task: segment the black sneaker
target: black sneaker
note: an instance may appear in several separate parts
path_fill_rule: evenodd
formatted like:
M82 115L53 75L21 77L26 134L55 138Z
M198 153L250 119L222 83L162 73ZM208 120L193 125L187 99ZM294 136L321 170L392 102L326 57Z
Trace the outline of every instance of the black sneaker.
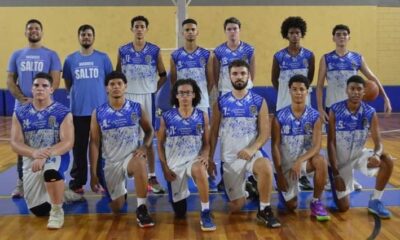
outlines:
M304 191L313 190L313 186L312 185L306 176L301 176L303 177L300 177L299 181L299 185L300 189Z
M252 182L248 181L246 181L245 185L245 189L248 193L248 195L247 199L256 200L258 199L259 195L257 188L254 186Z
M137 218L137 222L140 227L142 228L151 227L155 224L148 212L146 205L143 204L139 206L136 211Z
M263 211L259 210L257 214L257 220L263 223L268 227L271 228L277 228L281 227L281 223L279 221L274 215L272 211L271 206L267 206Z

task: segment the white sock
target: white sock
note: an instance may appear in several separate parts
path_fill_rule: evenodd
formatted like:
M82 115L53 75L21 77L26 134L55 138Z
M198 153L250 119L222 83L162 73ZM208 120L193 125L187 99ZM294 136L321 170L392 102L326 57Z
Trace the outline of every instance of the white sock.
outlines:
M204 202L206 203L201 202L201 211L208 210L209 208L209 202Z
M150 173L148 174L148 178L155 177L156 177L156 176L155 172Z
M320 199L318 198L313 197L312 202L318 201Z
M266 207L270 206L270 202L265 203L260 201L260 210L263 211Z
M147 200L147 198L137 198L137 207L142 206L140 205L145 205Z
M54 209L58 209L56 208L61 209L62 208L62 204L51 204L51 208Z
M384 191L380 191L375 189L374 191L371 199L374 200L376 199L380 200L382 198L383 192Z

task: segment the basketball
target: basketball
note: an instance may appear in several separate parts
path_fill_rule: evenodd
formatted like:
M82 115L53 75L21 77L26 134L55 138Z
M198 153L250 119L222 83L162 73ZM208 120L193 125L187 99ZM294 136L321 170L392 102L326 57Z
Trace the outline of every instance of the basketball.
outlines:
M370 80L366 80L365 89L365 94L363 98L364 101L373 101L378 97L379 93L379 89L376 83Z

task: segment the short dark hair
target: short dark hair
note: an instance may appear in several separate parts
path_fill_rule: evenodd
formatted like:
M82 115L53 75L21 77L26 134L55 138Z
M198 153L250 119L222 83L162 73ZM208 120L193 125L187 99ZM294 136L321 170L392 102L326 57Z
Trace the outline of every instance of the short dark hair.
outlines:
M25 29L27 29L28 25L34 23L38 24L40 27L42 31L43 29L42 23L38 20L36 19L31 19L29 20L28 20L25 26Z
M235 67L246 67L249 72L250 70L250 65L245 61L241 59L237 59L233 61L229 64L228 69L230 74L232 68Z
M190 79L178 79L173 86L171 92L170 102L172 106L180 107L179 106L179 102L176 96L178 93L178 87L184 85L191 85L195 94L195 98L193 98L192 103L193 107L195 107L200 103L201 99L201 91L195 80L188 78Z
M148 28L149 23L148 19L145 17L141 15L137 16L136 16L132 18L131 23L131 28L133 28L135 22L138 21L144 21L147 29L147 26Z
M281 34L283 38L287 39L287 36L290 28L296 28L300 29L303 38L306 34L307 29L307 25L306 23L301 17L297 16L292 16L287 18L283 21L283 22L281 26Z
M292 76L289 81L288 86L290 89L292 85L295 82L304 83L304 84L308 90L310 86L310 84L309 80L306 76L299 74Z
M182 23L182 27L183 26L186 24L193 24L197 25L197 23L194 19L188 18L189 19L185 19Z
M93 26L86 24L82 25L78 28L78 37L82 31L83 32L87 30L92 30L93 34L94 37L95 35L95 30Z
M350 77L347 81L347 86L351 83L359 83L363 85L364 86L366 85L366 81L360 76L358 75L354 75Z
M51 75L45 72L39 72L34 76L34 80L39 79L37 78L42 78L48 80L51 86L53 85L53 79Z
M335 35L336 31L340 30L344 30L348 32L349 35L350 33L350 29L347 25L341 24L339 24L335 26L334 27L332 31L332 35Z
M113 71L107 75L105 79L105 86L108 86L109 81L113 80L114 79L122 79L125 84L127 84L127 80L125 75L121 72L117 71Z
M234 17L231 17L227 19L224 21L224 29L225 31L226 27L229 23L233 24L237 24L239 27L240 30L241 26L241 22L239 21L240 20Z

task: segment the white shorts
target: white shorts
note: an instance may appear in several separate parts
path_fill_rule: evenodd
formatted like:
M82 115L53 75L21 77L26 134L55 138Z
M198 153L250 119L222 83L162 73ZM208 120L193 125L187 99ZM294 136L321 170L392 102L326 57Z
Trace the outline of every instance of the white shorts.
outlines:
M108 189L106 189L112 201L120 197L125 195L127 193L126 184L126 180L127 178L131 178L133 176L128 176L128 172L127 169L129 162L132 158L132 155L128 155L130 156L120 162L111 164L106 164L103 169L106 187Z
M55 156L48 159L45 163L43 170L36 172L32 172L32 159L23 157L23 177L24 197L29 209L40 205L44 203L49 202L50 204L50 199L46 189L44 178L44 172L48 170L54 170L58 172L64 180L64 172L68 169L71 157L71 151L61 156Z
M225 191L230 201L232 201L240 198L245 197L245 191L246 173L250 173L253 174L253 167L256 160L264 157L261 152L262 151L257 151L254 155L251 160L247 161L242 159L236 159L232 161L227 161L223 162L223 179L225 187Z
M373 156L374 152L372 149L368 149L364 148L362 152L361 156L357 158L351 160L349 163L338 169L341 177L344 181L346 187L346 191L336 191L336 192L338 199L340 199L348 195L352 192L354 191L354 186L353 169L359 170L365 175L370 177L375 176L378 172L380 167L376 168L368 168L367 166L369 157Z
M288 169L284 171L284 176L287 182L287 191L285 192L281 192L286 202L292 199L297 196L299 191L298 186L298 179L296 180L291 179L289 175L290 171L291 165L290 168L286 168ZM301 176L313 175L313 173L309 174L307 174L306 169L308 161L304 161L301 166Z
M193 164L197 161L191 161L184 165L174 169L170 169L176 174L176 178L174 181L170 182L171 192L170 192L173 202L177 202L181 200L185 199L190 196L190 192L188 188L188 179L193 177L192 176L192 168Z

